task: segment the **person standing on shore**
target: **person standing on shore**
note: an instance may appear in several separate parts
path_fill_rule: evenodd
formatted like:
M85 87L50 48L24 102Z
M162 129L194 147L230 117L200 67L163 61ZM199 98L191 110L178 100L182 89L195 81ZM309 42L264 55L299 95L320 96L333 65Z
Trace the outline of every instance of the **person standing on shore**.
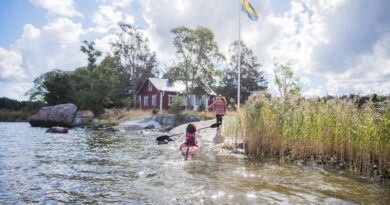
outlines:
M207 110L211 109L214 105L216 107L215 111L217 122L218 123L222 123L222 119L226 112L226 107L227 103L225 98L221 95L218 95L217 99L214 103L207 107Z

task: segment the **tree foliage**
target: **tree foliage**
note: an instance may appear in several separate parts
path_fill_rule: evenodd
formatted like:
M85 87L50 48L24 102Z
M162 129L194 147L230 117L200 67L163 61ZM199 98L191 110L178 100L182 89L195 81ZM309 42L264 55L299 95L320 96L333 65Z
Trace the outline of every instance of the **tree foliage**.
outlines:
M157 63L156 58L156 54L150 50L148 43L148 39L143 36L141 32L138 28L128 24L120 23L120 31L117 35L117 40L112 44L112 48L115 57L123 66L128 83L128 88L130 88L133 93L134 100L132 101L136 102L137 91L145 79L149 77L153 77L158 75ZM136 107L136 104L133 105Z
M72 102L72 85L70 79L70 72L57 69L48 72L41 75L33 81L34 85L32 89L26 93L30 96L30 100L35 101L42 101L49 105L53 105Z
M245 43L241 41L240 49L241 53L240 63L241 73L241 81L240 92L241 98L240 102L245 102L252 93L259 90L265 90L268 84L261 69L261 65L258 61L252 50L247 47ZM238 73L238 66L237 62L238 56L237 52L238 48L238 41L234 41L231 45L229 51L230 59L229 63L229 67L224 71L224 76L222 80L222 86L218 87L217 91L222 94L229 99L237 99Z
M188 98L188 93L195 93L195 88L204 88L206 84L209 86L215 82L215 77L218 73L215 68L215 63L225 58L219 51L218 46L214 38L214 33L208 28L200 26L194 30L183 26L172 28L171 32L174 36L174 41L173 43L176 49L176 53L178 60L175 66L169 68L168 73L170 75L170 79L177 80L183 80L186 86L187 102L187 106L190 101ZM205 89L197 89L201 91ZM202 93L196 93L199 95Z
M83 42L84 45L81 46L80 49L83 53L87 54L88 58L88 64L87 68L91 71L93 71L96 67L96 62L97 58L101 56L101 51L95 49L94 47L95 43L93 42L89 42L85 40Z
M291 68L291 67L290 63L284 64L279 64L275 58L274 60L274 66L275 66L274 70L275 82L278 87L279 92L281 96L283 99L287 99L290 95L299 95L300 93L299 81L299 77L296 76Z

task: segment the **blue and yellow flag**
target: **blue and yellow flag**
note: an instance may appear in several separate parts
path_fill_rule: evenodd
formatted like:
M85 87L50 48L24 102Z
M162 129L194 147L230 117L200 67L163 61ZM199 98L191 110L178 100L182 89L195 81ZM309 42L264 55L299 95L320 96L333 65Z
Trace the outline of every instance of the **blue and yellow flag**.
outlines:
M248 0L242 0L242 2L241 7L243 12L253 21L257 21L259 16L258 15L257 13L249 2Z

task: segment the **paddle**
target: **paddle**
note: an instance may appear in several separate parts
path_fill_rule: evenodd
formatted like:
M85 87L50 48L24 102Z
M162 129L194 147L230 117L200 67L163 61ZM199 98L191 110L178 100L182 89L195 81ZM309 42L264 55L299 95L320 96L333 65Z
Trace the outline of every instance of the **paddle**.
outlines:
M185 160L187 160L188 156L189 147L188 146L186 152L185 156Z
M179 134L175 134L173 135L166 135L160 136L156 138L156 141L158 141L158 144L166 144L170 141L174 141L174 140L170 138ZM207 127L200 128L199 130L210 128L215 128L219 127L222 123L215 123Z

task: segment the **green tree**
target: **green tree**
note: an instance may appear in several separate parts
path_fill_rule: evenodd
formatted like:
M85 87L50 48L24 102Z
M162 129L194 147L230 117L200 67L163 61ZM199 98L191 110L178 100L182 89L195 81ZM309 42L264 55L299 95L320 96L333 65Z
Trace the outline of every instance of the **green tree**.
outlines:
M87 65L88 70L93 71L96 67L96 62L97 58L101 56L101 51L95 49L94 45L96 44L93 42L89 42L85 40L83 42L84 45L81 46L80 49L83 53L87 54L88 58L88 67Z
M182 114L182 110L181 106L182 104L182 100L180 96L178 95L176 95L173 100L171 107L169 111L169 113L173 114L173 118L176 125L177 124L181 121L182 121L185 116Z
M214 63L215 63L226 58L219 52L218 46L214 38L214 33L208 28L200 26L193 30L184 26L180 26L171 30L174 35L174 41L173 43L176 49L176 54L178 58L178 61L175 66L169 68L168 73L176 73L170 78L175 78L175 80L183 80L186 87L187 102L186 109L190 101L189 97L189 93L194 93L196 87L203 87L206 85L210 86L211 84L215 82L215 76L219 74L215 69ZM204 90L203 88L198 90Z
M274 58L274 66L275 66L274 70L275 82L278 87L279 92L282 98L286 100L287 98L288 100L289 95L300 95L299 78L294 73L291 67L290 63L284 64L280 64L278 63L276 58Z
M133 102L136 102L137 96L137 91L145 79L149 77L153 77L158 75L157 63L156 58L156 54L150 50L148 43L148 39L143 36L139 29L133 26L128 24L120 23L119 25L121 30L117 35L117 40L112 44L112 48L114 53L114 57L120 61L126 72L126 76L129 83L128 86L131 90L133 94ZM134 103L134 108L136 108L136 103Z
M60 69L55 69L55 70L42 74L33 81L34 85L32 89L31 89L25 94L29 95L30 100L35 101L42 101L49 105L53 105L72 102L72 85L70 81L70 73L66 71L58 70Z
M241 103L245 102L252 93L259 90L265 90L268 84L261 69L261 65L251 49L250 50L242 40L241 43L240 48L241 54L240 62L241 76L241 80L240 93L241 97L240 101ZM217 91L222 94L229 99L236 99L237 95L237 90L238 68L237 59L238 41L234 41L231 45L229 51L230 59L229 63L229 67L224 71L224 76L222 80L222 86L218 87Z
M114 91L117 85L118 79L117 69L110 66L104 63L101 63L92 71L86 67L82 67L77 69L71 73L71 81L73 85L73 92L72 99L74 103L78 105L80 109L87 109L93 111L95 115L99 115L103 112L105 107L110 107L114 104L114 100L117 96ZM95 85L92 87L89 85Z

